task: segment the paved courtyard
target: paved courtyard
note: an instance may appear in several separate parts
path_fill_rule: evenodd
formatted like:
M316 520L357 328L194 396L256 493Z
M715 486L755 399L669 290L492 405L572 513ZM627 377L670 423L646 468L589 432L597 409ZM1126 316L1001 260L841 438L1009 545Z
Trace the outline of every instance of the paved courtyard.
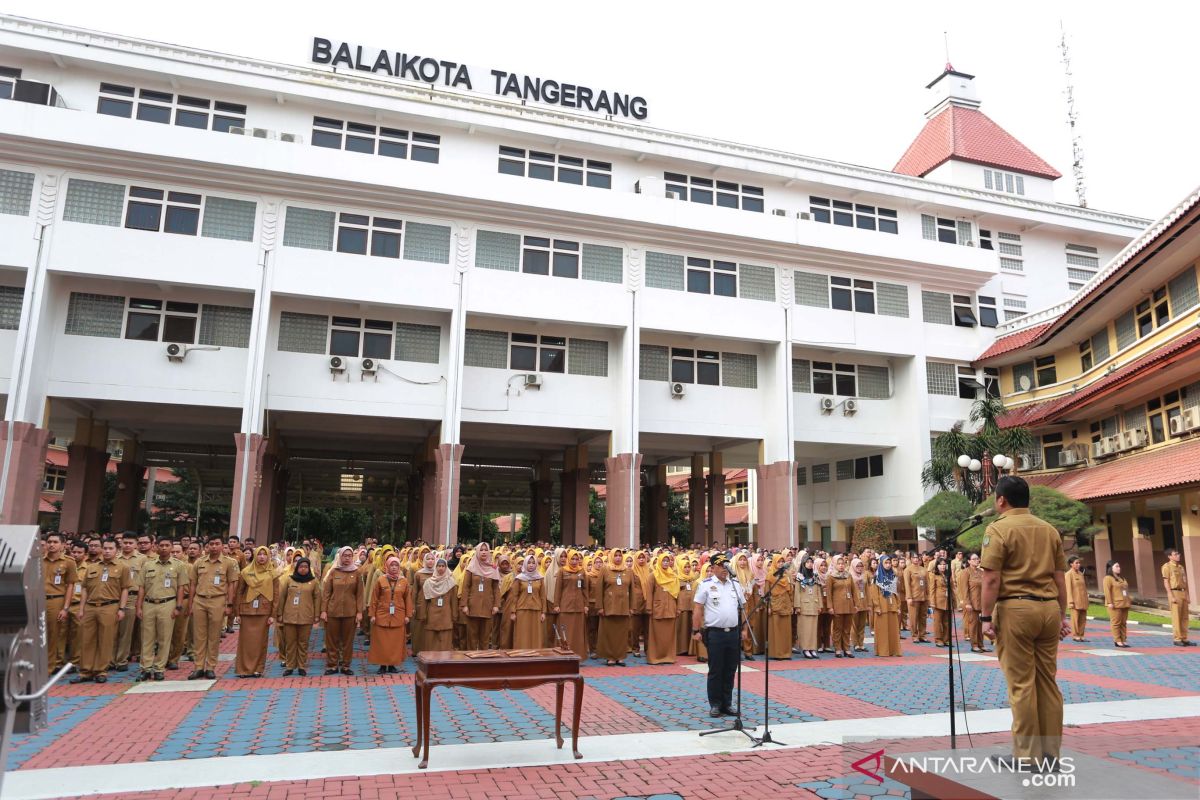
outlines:
M739 734L695 735L713 726L704 701L705 667L688 658L670 666L651 666L632 658L626 668L587 664L579 762L553 746L554 688L488 693L439 690L435 697L430 769L419 772L411 755L413 706L411 658L400 675L321 676L321 631L317 631L309 677L284 677L273 653L264 679L240 680L231 673L237 634L225 637L216 681L185 681L189 663L162 683L136 684L134 671L113 674L108 683L57 687L49 703L50 725L38 735L17 737L10 752L4 797L248 798L427 797L584 798L849 797L908 796L902 785L867 778L849 766L865 751L862 738L886 741L888 751L929 751L947 747L946 650L906 642L904 659L878 659L868 652L850 660L771 662L769 711L774 736L789 746L755 749ZM1067 706L1067 748L1177 783L1179 797L1195 798L1200 783L1200 648L1172 648L1169 631L1131 627L1129 652L1112 649L1106 623L1093 622L1087 643L1062 645L1059 680ZM960 748L1007 743L1009 722L1003 678L994 657L969 654L960 676L968 714L959 724ZM748 724L761 724L767 678L761 657L742 672L743 706Z

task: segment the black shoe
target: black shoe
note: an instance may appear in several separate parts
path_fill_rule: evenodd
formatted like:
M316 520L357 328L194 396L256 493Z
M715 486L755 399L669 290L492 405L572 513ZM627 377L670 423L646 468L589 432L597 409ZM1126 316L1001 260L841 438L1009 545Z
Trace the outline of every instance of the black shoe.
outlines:
M178 670L179 668L178 663L172 663L166 663L166 670Z
M97 683L107 683L107 676L103 674L95 676L94 681Z
M255 678L262 678L264 674L260 673L255 673L250 676L250 677Z
M71 684L79 684L93 681L93 678L80 675L77 675L68 681Z
M1174 646L1186 647L1187 645L1185 642L1181 641L1175 641L1174 640L1173 645Z
M303 677L307 676L307 672L305 668L301 668L297 670L298 676Z
M289 668L290 669L286 669L282 672L284 677L288 677L294 674L294 670Z
M110 667L111 670L117 672L126 672L128 669L128 664L123 665L117 664L119 665L114 665Z
M853 659L855 657L854 653L849 652L844 653L845 657Z
M387 674L387 670L388 671L386 666L380 666L377 671L377 674L382 675Z
M163 672L154 672L154 681L161 681L165 680L165 676Z
M349 668L342 668L340 671L342 675L351 676L355 674L353 670Z
M716 718L721 716L722 714L721 710L716 706L711 706L709 713L710 717Z
M328 676L337 674L338 670L334 668L328 668L324 670L324 675Z
M188 675L187 680L191 680L204 679L205 675L204 671L200 670L195 670Z
M1189 640L1184 640L1183 642L1183 646L1187 647L1192 646L1196 646L1196 643Z
M840 653L836 652L834 654L836 658L841 658L844 656Z
M205 678L212 680L215 680L217 676L213 670L209 670L205 672Z
M721 710L721 714L725 716L729 716L736 717L739 713L737 709L727 706Z
M142 671L136 678L136 682L142 682L154 679L153 678L153 672Z
M388 673L391 674L398 674L399 672L398 667L396 666L388 666Z
M744 661L752 662L756 660L755 656L751 655L744 655L742 659Z

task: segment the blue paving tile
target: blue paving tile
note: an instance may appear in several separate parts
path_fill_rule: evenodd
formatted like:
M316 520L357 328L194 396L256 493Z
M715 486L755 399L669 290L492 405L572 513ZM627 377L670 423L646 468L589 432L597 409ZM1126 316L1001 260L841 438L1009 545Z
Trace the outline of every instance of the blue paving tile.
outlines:
M1163 770L1196 783L1200 781L1200 746L1181 746L1173 747L1110 753L1111 757L1121 760L1133 762L1156 769Z
M53 697L48 698L47 725L41 732L32 735L15 734L12 738L6 769L11 770L18 768L46 747L52 744L78 724L102 708L114 699L115 695L90 697Z
M1135 681L1189 691L1196 691L1200 686L1200 678L1196 677L1200 669L1200 656L1181 652L1169 654L1143 655L1115 658L1088 656L1068 657L1060 660L1060 669L1076 671L1102 677Z

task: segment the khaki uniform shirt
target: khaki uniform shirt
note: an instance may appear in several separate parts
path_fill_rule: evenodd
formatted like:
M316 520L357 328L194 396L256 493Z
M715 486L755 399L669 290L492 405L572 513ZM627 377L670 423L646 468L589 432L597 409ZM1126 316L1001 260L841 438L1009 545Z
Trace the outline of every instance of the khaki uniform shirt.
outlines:
M544 579L540 579L528 581L515 579L509 594L515 596L515 610L520 611L536 610L544 613L546 604L545 600Z
M276 591L274 615L277 621L287 624L307 625L315 623L321 611L322 585L320 579L314 578L306 582L293 582L289 576L282 579Z
M981 564L983 569L1000 572L1000 582L997 595L998 599L1015 596L1026 595L1049 599L1057 597L1057 588L1054 581L1054 572L1066 572L1066 562L1060 535L1054 527L1029 513L1029 508L1015 508L1007 511L987 527L982 545Z
M419 603L425 607L425 613L426 630L439 631L452 630L459 617L459 604L457 600L457 587L451 586L449 590L443 595L427 600L422 593L417 596Z
M345 618L354 617L360 613L363 605L362 592L362 585L357 572L349 572L333 568L322 582L323 596L322 608L330 618Z
M1161 575L1167 581L1167 585L1172 592L1187 592L1187 583L1186 572L1182 565L1174 562L1168 562L1162 566Z
M602 587L601 608L605 615L616 616L627 616L631 613L632 595L632 583L639 579L628 569L616 571L605 569L602 574Z
M981 614L982 598L982 569L972 569L968 566L959 571L956 581L956 599L960 599L964 606L970 605L973 611Z
M1117 609L1131 607L1131 602L1128 593L1128 583L1124 578L1111 575L1106 575L1103 582L1103 590L1106 605L1110 605Z
M63 599L68 589L73 587L77 580L77 572L76 565L73 559L61 554L57 559L44 558L42 568L44 583L44 595L48 598Z
M501 600L500 595L500 582L494 579L486 578L467 572L464 578L462 589L463 596L461 604L467 606L467 616L474 618L493 618L493 608L499 608Z
M167 599L175 599L180 586L180 576L183 571L176 559L170 559L164 564L158 558L144 562L139 580L139 588L143 594L143 599L160 601Z
M129 579L130 585L129 594L130 598L134 597L140 592L141 584L141 571L143 566L148 559L140 553L136 551L128 557L120 553L115 560L125 565L128 570L130 575Z
M120 600L122 591L130 586L130 573L124 563L115 559L111 562L101 561L88 564L83 575L83 587L87 594L88 605Z
M930 606L935 609L944 611L948 609L948 591L947 576L943 574L931 573L928 578L930 591Z
M221 597L227 594L228 587L238 580L239 572L236 561L229 557L221 556L214 562L206 555L193 564L191 570L191 582L195 596L201 598Z
M836 577L831 575L827 580L828 596L828 602L833 614L852 614L856 612L855 601L856 588L853 579L849 577Z
M794 604L802 616L816 616L820 613L823 604L821 588L816 582L805 585L797 581L794 588Z
M584 572L570 573L564 571L559 574L557 591L558 595L558 607L561 613L585 613L588 608L588 578Z
M1068 597L1068 607L1078 610L1086 610L1088 606L1088 597L1084 574L1073 569L1069 569L1066 573L1066 585Z
M927 601L928 597L928 573L924 566L911 564L906 567L904 575L905 599L917 602Z

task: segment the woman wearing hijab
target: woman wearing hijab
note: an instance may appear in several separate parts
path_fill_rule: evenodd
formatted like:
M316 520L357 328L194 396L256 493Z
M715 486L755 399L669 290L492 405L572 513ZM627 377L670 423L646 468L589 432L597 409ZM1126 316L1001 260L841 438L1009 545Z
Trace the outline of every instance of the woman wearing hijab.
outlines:
M596 650L597 657L605 659L608 666L618 665L623 666L629 647L630 616L632 597L632 583L635 579L625 564L623 551L615 548L601 571L601 594L599 606L599 627Z
M542 647L552 647L556 644L555 628L558 624L557 613L554 609L559 603L558 589L559 585L559 578L567 558L567 549L559 546L549 558L544 560L544 591L546 598L547 617L546 624L543 634L543 642Z
M631 613L630 652L635 655L644 654L647 647L648 626L651 615L652 591L654 582L648 556L645 551L640 550L635 553L627 554L626 564L631 573Z
M241 573L235 596L235 611L240 620L240 626L235 665L235 674L242 678L261 677L264 671L268 646L269 628L273 621L276 574L270 559L270 551L265 545L255 548L253 560Z
M832 645L832 632L833 616L830 604L829 583L829 561L823 557L816 557L814 561L815 576L821 597L821 608L818 618L818 646L817 653L834 652Z
M1105 605L1109 613L1114 646L1118 648L1129 648L1127 641L1127 620L1131 603L1128 591L1128 583L1121 573L1121 566L1116 560L1107 561L1102 588Z
M423 612L425 629L423 648L428 651L453 651L454 624L459 612L458 591L456 582L445 557L439 556L435 558L432 573L423 580L418 600L425 607Z
M906 601L906 588L904 576L907 566L907 562L905 558L898 556L893 560L893 570L898 577L896 589L896 593L900 604L899 619L901 633L900 635L903 640L904 632L908 630L908 605Z
M833 557L833 568L830 572L827 581L828 604L833 615L832 630L832 646L837 658L845 657L855 658L850 649L853 621L855 613L854 582L846 568L845 555L839 554Z
M650 620L647 634L646 657L648 664L670 664L675 662L676 646L676 624L680 609L681 590L680 579L675 567L675 560L669 552L663 552L656 556L653 563L650 602Z
M602 550L584 559L588 605L587 618L587 636L589 652L594 655L597 651L597 644L599 632L599 621L603 584L601 571L605 551Z
M749 556L751 583L745 586L747 602L746 607L746 616L749 621L754 635L747 641L742 641L747 653L747 660L754 660L753 656L764 654L765 632L767 622L765 605L761 600L767 589L767 562L766 555L762 553L755 553Z
M797 619L797 648L806 659L816 659L818 618L823 607L822 592L814 571L814 558L806 556L802 562L798 572L794 590L794 601Z
M511 613L512 635L512 646L517 649L538 649L543 646L546 616L545 580L538 568L538 559L533 553L525 557L521 570L514 581L509 593L513 598L514 609Z
M754 661L755 643L761 641L761 625L755 627L756 612L759 605L751 563L751 555L744 550L735 554L732 561L733 567L732 572L743 594L745 619L750 622L751 627L754 631L753 641L747 637L742 637L743 658L750 661Z
M297 557L294 562L292 574L285 577L280 585L275 602L274 616L279 622L282 629L282 646L281 653L285 677L297 672L302 676L307 675L308 651L311 633L321 611L321 584L312 573L309 560L305 557Z
M854 652L867 652L865 646L865 633L867 626L870 604L869 591L869 582L864 563L860 558L854 558L851 562L850 574L854 584L854 602L855 610L853 621L852 643Z
M489 648L492 631L492 620L500 611L500 586L502 577L496 565L492 563L490 547L482 541L476 548L464 571L460 599L461 604L460 611L466 623L465 646L467 650L481 650Z
M504 650L513 648L514 629L517 598L515 593L516 585L516 575L512 568L512 560L508 553L500 554L497 560L497 567L501 577L499 588L500 600L500 611L493 623L493 628L496 648Z
M359 575L359 569L354 550L347 546L339 549L333 568L329 570L323 582L323 593L321 619L325 623L326 637L326 664L325 675L332 675L340 672L344 675L354 675L351 666L353 651L354 632L362 617L362 586Z
M902 653L900 641L899 614L903 604L897 592L902 581L897 579L897 571L893 569L893 559L885 554L881 560L870 589L871 600L874 613L874 644L876 657L901 657Z
M950 647L948 589L948 581L950 576L946 559L939 557L935 563L935 569L930 573L929 585L930 606L933 610L933 635L935 646L940 647Z
M794 615L794 592L793 581L786 573L778 578L774 577L782 566L788 563L787 557L781 553L772 558L769 573L772 577L770 584L770 602L768 612L769 639L767 657L776 660L790 660L792 647L792 619Z
M688 553L680 553L675 560L676 566L676 572L680 582L678 601L679 612L676 619L675 632L675 655L688 655L691 637L692 608L695 589L696 576L693 570L693 557Z
M584 558L579 551L572 549L566 555L565 561L557 577L554 605L550 607L557 617L559 627L566 632L566 645L580 657L581 661L586 659L589 653L587 635L588 591L588 580L584 568Z
M422 596L422 586L425 580L432 576L435 563L435 554L426 547L422 547L420 566L413 573L410 582L410 591L412 595L412 603L413 613L410 636L412 651L414 658L424 649L425 616L426 606Z
M370 596L369 609L373 632L368 656L369 662L379 666L378 674L399 672L397 668L406 658L406 638L407 626L411 619L410 594L407 581L403 575L400 558L391 555L386 561L384 574L375 582Z

